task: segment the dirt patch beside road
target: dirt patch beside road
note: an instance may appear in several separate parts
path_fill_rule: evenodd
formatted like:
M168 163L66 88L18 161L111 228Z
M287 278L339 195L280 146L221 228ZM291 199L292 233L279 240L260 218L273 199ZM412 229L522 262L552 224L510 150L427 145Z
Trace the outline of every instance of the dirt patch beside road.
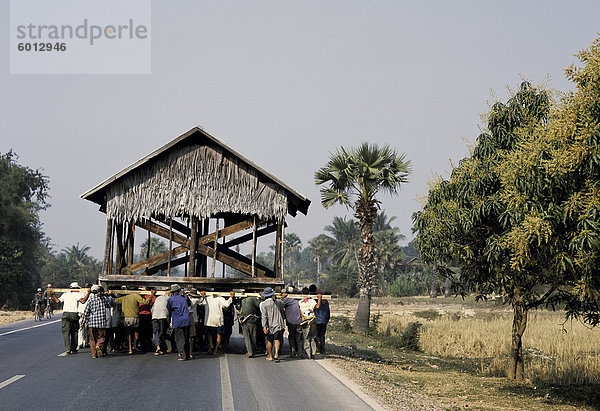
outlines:
M7 324L18 321L33 318L33 313L30 311L8 311L0 310L0 325Z

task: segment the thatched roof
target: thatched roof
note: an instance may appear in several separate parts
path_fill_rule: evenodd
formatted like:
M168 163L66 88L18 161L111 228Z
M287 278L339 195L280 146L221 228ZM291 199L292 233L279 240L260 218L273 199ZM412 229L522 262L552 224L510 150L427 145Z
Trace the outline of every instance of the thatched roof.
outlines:
M101 209L118 222L133 221L158 215L170 217L195 216L203 218L222 213L229 213L258 216L259 218L282 221L288 213L295 216L298 211L307 214L310 200L200 128L195 127L82 195L80 197L101 205Z

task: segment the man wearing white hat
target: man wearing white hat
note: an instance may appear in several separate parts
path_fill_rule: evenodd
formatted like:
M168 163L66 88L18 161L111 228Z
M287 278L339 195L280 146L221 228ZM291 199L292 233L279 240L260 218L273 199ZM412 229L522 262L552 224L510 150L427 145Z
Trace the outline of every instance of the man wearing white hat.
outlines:
M63 293L58 299L55 295L53 290L50 291L50 295L57 304L63 302L62 329L66 354L73 354L77 353L78 343L79 316L78 311L78 305L86 302L90 293L90 289L85 296L79 291L80 287L76 281L70 284L70 293Z

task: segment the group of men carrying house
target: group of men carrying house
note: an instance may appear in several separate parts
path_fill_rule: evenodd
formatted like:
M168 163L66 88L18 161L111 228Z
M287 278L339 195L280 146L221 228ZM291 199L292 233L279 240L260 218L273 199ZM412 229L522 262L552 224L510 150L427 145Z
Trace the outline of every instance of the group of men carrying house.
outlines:
M303 298L299 300L289 296L294 290L293 286L289 287L277 299L274 290L268 287L257 296L246 296L240 299L231 291L227 300L211 290L182 290L178 284L171 285L169 292L157 296L154 288L146 295L132 293L121 296L106 294L101 286L93 285L84 294L77 283L71 283L71 292L63 293L58 299L51 290L50 295L56 303L63 302L62 330L67 354L74 354L84 342L78 339L78 330L87 328L92 357L97 358L119 350L127 334L127 352L132 355L138 349L151 348L156 356L169 352L168 341L171 346L170 352L178 352L178 360L184 361L193 357L194 346L202 351L207 343L209 353L217 355L221 346L227 346L232 332L235 308L245 343L247 356L253 357L264 352L267 360L278 362L283 342L284 331L287 325L290 357L311 358L318 352L325 353L325 334L330 315L329 305L315 285L302 290ZM151 337L147 339L149 325L151 329ZM309 297L309 293L316 294L316 298Z

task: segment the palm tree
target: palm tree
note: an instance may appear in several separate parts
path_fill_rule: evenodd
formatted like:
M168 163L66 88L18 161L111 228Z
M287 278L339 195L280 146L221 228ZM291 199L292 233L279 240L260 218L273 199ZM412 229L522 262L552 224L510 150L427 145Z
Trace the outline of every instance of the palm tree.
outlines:
M309 246L308 247L314 257L313 261L315 261L317 266L317 274L316 283L318 287L321 281L322 273L322 267L324 258L328 255L331 250L331 238L323 234L321 234L316 237L312 238L309 242Z
M156 237L152 237L144 241L140 246L140 259L147 258L152 256L166 252L168 249L167 245L160 239Z
M57 258L57 262L64 267L63 270L68 273L69 281L76 280L82 284L95 281L98 275L101 271L101 264L93 257L87 254L91 247L85 245L81 247L78 242L77 244L67 248L64 248Z
M371 293L374 286L377 269L375 257L375 238L373 232L373 224L377 214L377 209L380 202L375 197L381 191L396 194L401 184L406 182L410 171L410 162L406 160L404 154L400 155L393 149L386 145L382 147L366 142L355 148L351 147L347 149L342 147L332 154L327 164L315 173L315 185L324 185L321 189L321 203L326 209L337 203L351 207L358 222L361 234L358 287L360 291L359 296L359 302L353 329L358 332L366 332L369 328Z
M331 225L325 227L325 230L332 235L327 237L328 245L331 255L331 259L333 263L342 266L357 266L358 262L358 253L360 246L360 231L357 222L353 219L347 220L338 216L335 216Z
M89 257L87 253L90 249L90 247L85 245L81 247L78 242L77 245L73 245L68 248L64 248L62 251L68 263L76 269L81 268L88 263Z
M405 236L401 234L398 227L394 227L390 224L397 218L395 216L389 217L386 214L384 209L376 217L373 228L376 244L376 254L377 268L380 285L392 281L396 276L404 258L404 254L398 242L404 240Z

